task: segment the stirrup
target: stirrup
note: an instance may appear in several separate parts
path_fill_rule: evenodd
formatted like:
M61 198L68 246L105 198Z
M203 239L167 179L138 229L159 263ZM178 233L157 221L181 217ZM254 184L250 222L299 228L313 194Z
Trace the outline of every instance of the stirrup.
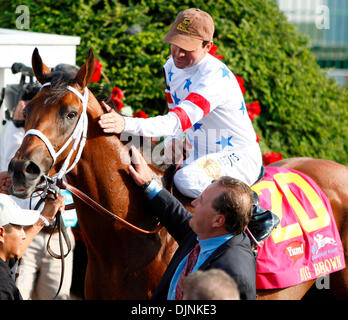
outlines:
M274 214L269 210L263 208L259 206L258 196L254 191L254 200L252 218L248 225L248 228L254 239L252 239L254 242L257 241L256 243L267 239L273 230L275 228L279 225L280 219Z

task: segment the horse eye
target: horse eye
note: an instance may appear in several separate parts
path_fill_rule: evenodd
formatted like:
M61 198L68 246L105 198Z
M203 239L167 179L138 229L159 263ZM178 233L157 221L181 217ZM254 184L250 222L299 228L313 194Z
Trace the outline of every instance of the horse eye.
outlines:
M71 120L75 117L76 117L78 113L76 111L72 111L68 113L67 116L68 119Z

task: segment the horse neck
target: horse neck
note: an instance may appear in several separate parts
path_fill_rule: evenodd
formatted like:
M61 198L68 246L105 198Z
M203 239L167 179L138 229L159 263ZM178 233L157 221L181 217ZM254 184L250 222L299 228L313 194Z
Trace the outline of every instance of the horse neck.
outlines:
M97 122L103 111L96 99L92 96L88 108L89 123L86 144L80 160L76 167L68 176L68 182L77 187L103 206L117 215L139 226L147 226L152 224L152 220L143 211L143 195L140 189L135 184L129 175L128 168L130 161L128 149L120 140L116 135L104 135ZM89 224L89 229L96 227L101 224L110 224L110 220L100 214L80 203L77 203L77 211L81 211L79 218L80 222Z

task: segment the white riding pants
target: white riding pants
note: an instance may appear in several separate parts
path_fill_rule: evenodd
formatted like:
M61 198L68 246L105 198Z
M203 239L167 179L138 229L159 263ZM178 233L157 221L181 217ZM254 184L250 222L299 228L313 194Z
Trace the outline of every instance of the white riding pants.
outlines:
M203 190L215 180L222 176L229 176L240 180L250 186L256 181L259 176L262 164L262 155L258 148L246 148L239 151L224 151L203 156L191 162L186 160L187 164L183 164L183 167L177 171L174 177L174 181L175 185L180 192L187 197L196 198L201 194Z

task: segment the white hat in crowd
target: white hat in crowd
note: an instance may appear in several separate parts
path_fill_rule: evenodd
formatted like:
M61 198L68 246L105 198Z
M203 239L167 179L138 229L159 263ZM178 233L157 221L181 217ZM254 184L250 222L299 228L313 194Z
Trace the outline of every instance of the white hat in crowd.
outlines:
M3 226L7 224L11 224L25 226L33 225L38 219L40 215L40 211L36 210L27 210L20 208L12 198L8 195L4 194L0 194L0 226Z

